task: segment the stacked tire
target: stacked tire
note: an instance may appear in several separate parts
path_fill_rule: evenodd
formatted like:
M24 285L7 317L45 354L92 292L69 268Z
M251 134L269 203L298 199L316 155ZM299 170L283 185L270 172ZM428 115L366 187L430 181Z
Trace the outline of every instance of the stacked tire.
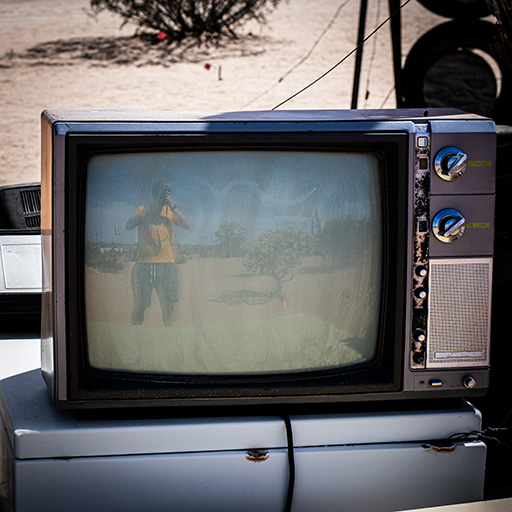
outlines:
M450 107L490 117L498 124L512 124L512 75L506 52L500 51L500 37L497 25L491 21L484 20L490 13L485 0L419 0L422 5L433 12L450 20L435 27L421 37L414 45L407 56L402 72L402 99L404 107Z

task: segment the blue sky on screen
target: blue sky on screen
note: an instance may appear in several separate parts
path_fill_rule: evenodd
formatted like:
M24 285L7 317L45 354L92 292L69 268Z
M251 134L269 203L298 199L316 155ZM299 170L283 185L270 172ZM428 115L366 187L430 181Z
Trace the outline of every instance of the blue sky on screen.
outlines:
M136 243L136 231L126 231L125 224L138 206L149 202L153 185L159 181L169 185L176 206L190 218L194 226L191 231L175 230L176 242L193 244L214 242L215 233L223 223L235 222L246 231L248 239L255 239L267 230L290 229L311 232L313 219L317 219L322 224L331 219L353 219L357 221L380 222L380 206L379 188L380 162L376 156L369 154L305 151L232 151L192 151L114 154L95 156L89 161L87 183L86 210L86 240L110 243Z

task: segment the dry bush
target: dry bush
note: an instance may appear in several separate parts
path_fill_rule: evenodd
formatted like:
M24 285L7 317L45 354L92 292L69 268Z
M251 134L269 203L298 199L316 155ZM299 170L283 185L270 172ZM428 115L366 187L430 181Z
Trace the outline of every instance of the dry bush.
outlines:
M154 31L167 41L172 42L182 41L189 38L204 42L226 36L237 38L237 29L247 21L254 20L263 23L269 10L277 5L282 0L91 0L91 7L96 14L104 10L113 12L121 16L125 22L134 23L144 30Z

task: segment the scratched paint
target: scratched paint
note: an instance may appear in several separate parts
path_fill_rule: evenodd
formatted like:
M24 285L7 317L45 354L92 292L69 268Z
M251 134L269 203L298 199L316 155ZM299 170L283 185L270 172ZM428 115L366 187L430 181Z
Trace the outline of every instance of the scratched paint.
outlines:
M447 454L455 452L457 448L458 447L452 444L444 444L436 445L424 444L422 446L426 452L437 454Z
M248 450L245 457L248 461L257 463L262 462L268 460L268 459L270 455L268 450Z

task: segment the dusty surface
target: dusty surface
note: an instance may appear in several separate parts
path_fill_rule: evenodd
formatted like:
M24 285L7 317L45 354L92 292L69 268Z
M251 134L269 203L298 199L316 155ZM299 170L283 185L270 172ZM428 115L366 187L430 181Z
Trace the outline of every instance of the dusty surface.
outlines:
M133 36L136 27L128 25L121 28L121 19L107 13L91 18L88 0L0 0L0 101L2 113L0 124L0 185L40 180L40 112L48 108L130 108L188 110L240 110L273 108L327 71L354 48L357 36L359 0L293 0L285 1L269 16L267 25L249 25L244 30L246 36L216 48L179 48L171 51L163 45L144 46ZM395 107L389 23L365 45L358 107L363 108ZM350 108L352 93L354 55L315 85L281 107L292 109ZM432 26L444 21L413 0L403 10L403 59L413 43ZM371 0L365 29L368 34L390 14L386 0Z

